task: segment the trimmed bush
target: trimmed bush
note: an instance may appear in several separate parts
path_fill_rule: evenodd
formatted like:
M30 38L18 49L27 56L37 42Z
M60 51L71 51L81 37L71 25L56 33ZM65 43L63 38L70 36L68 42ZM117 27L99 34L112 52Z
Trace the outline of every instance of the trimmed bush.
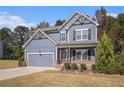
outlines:
M80 72L83 72L84 71L83 66L84 65L80 64Z
M77 64L73 63L71 65L70 63L71 69L72 70L78 70L78 68Z
M64 68L69 70L70 69L71 69L70 63L64 63Z
M96 72L96 64L92 64L92 71L95 72Z
M80 72L84 72L82 71L87 70L86 64L80 64Z
M80 68L84 70L87 70L86 64L80 64Z

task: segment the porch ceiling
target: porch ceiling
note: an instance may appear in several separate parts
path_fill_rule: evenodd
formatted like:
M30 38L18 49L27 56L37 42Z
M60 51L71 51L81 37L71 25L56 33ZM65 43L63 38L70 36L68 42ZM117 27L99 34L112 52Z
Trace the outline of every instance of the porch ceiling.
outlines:
M82 48L86 48L87 46L87 48L91 47L95 48L97 46L98 42L98 41L94 42L80 42L68 43L64 43L58 44L58 46L56 47L61 48L68 48L66 47L75 48L77 47Z

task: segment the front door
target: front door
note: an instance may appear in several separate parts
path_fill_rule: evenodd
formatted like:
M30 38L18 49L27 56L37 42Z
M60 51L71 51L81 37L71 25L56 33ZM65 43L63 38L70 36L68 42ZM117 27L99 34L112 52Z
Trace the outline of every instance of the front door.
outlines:
M66 62L67 60L67 53L66 49L62 49L64 50L61 50L61 62Z

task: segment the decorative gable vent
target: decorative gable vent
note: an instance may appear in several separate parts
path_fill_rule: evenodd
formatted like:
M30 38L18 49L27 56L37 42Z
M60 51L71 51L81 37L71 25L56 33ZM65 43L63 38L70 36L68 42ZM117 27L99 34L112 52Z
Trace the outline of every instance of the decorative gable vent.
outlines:
M82 16L81 16L73 23L73 25L86 24L90 24L92 22L88 20L84 17Z
M46 39L46 37L40 32L38 32L38 33L34 38L33 40Z

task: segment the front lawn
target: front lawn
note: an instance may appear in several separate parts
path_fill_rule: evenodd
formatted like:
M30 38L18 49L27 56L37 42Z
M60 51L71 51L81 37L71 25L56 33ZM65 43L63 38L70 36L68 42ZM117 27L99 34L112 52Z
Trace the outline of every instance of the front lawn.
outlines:
M18 67L18 61L16 60L0 60L0 69L1 69L9 68Z
M95 87L95 86L99 87L103 87L118 86L118 87L120 86L124 86L124 76L116 75L112 75L96 74L88 74L80 73L82 74L76 73L67 73L69 72L64 73L59 71L43 71L45 72L41 72L29 75L16 78L6 80L2 81L0 81L0 86L17 87L17 86L24 87L34 86L35 87L56 87L54 86L59 87L84 87L88 86Z

